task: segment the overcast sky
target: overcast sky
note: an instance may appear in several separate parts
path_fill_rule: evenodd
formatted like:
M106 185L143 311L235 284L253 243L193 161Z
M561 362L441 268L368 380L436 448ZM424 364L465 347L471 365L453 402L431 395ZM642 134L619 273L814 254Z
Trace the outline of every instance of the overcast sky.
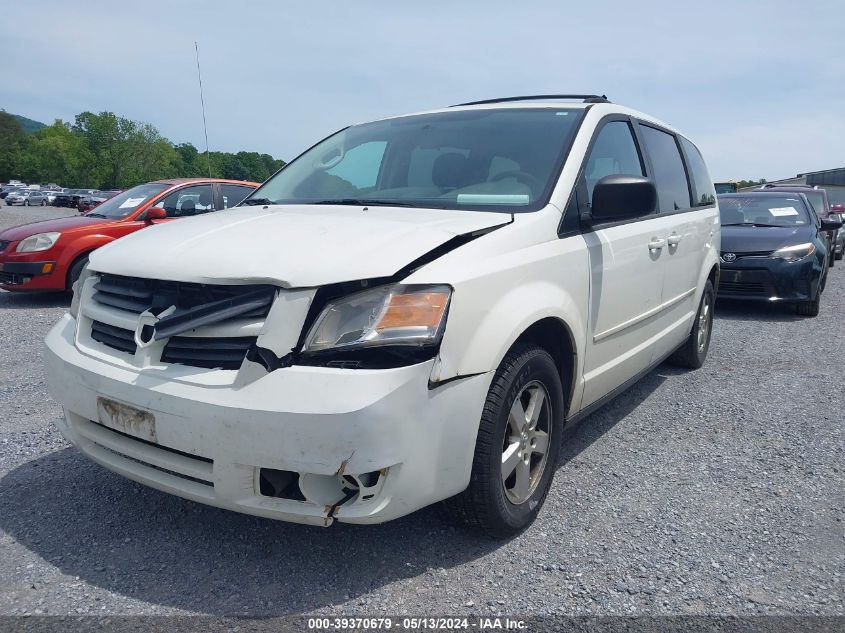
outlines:
M204 146L193 42L200 44L210 149L262 151L287 160L341 126L374 118L494 96L556 92L596 92L670 122L700 146L715 178L784 178L801 172L845 166L845 4L842 0L734 2L509 1L339 2L284 3L268 0L213 1L151 0L136 3L32 0L15 4L13 24L4 26L0 42L0 108L48 123L84 111L109 111L154 124L168 139Z

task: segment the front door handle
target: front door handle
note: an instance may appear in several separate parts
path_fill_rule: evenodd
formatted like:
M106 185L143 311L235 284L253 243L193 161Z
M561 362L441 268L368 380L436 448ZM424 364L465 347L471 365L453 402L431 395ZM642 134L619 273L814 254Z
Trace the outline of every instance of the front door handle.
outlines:
M680 242L682 238L679 234L673 233L668 237L667 242L670 247L677 247Z
M666 244L666 240L663 238L652 238L648 244L649 250L659 250L663 248Z

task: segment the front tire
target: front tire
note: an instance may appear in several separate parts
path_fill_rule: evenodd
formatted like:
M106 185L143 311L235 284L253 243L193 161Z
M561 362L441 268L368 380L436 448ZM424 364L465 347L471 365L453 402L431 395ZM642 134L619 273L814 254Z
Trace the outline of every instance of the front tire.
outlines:
M26 200L23 202L23 206L30 206L30 204L28 200Z
M796 304L796 313L801 316L810 317L814 317L818 316L820 309L820 293L818 293L815 300L800 303Z
M668 359L671 364L690 369L699 369L703 364L708 353L712 330L712 319L715 296L712 283L708 280L705 285L698 311L690 334L686 342L676 351Z
M533 522L544 502L551 485L560 448L565 411L562 383L556 364L548 352L536 345L518 344L508 352L493 378L481 417L469 485L465 491L443 502L443 508L454 520L496 538L506 538L519 533Z
M88 262L88 256L86 255L76 260L71 267L68 273L66 284L66 291L73 291L73 285L79 278L83 269Z

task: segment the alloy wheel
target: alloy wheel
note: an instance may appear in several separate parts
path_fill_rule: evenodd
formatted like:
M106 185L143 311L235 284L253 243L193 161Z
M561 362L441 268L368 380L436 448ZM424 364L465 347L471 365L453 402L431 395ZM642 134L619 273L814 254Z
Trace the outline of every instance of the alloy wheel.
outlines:
M501 462L501 473L503 486L507 497L511 502L518 505L528 500L536 489L546 467L552 429L550 400L545 387L541 382L535 380L526 384L515 399L508 416L508 422L505 432Z
M703 353L707 344L711 320L712 297L708 294L705 294L702 304L698 319L698 327L697 338L698 352Z

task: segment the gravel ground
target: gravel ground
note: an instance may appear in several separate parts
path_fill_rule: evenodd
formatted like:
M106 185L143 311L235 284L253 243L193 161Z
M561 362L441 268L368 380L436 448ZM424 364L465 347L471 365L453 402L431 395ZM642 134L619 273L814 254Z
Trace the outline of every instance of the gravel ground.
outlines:
M0 614L199 614L258 615L297 613L350 614L736 614L845 614L845 476L842 375L845 265L833 270L818 319L800 319L787 309L718 304L710 356L703 370L688 373L663 365L622 396L569 431L565 453L549 498L535 525L520 537L499 544L447 526L432 509L374 528L338 525L327 530L284 524L209 508L151 490L112 474L82 457L61 438L52 423L61 412L44 387L41 338L67 307L68 297L0 294L0 342L5 358L0 374ZM60 210L1 208L0 228L43 215L70 214Z

